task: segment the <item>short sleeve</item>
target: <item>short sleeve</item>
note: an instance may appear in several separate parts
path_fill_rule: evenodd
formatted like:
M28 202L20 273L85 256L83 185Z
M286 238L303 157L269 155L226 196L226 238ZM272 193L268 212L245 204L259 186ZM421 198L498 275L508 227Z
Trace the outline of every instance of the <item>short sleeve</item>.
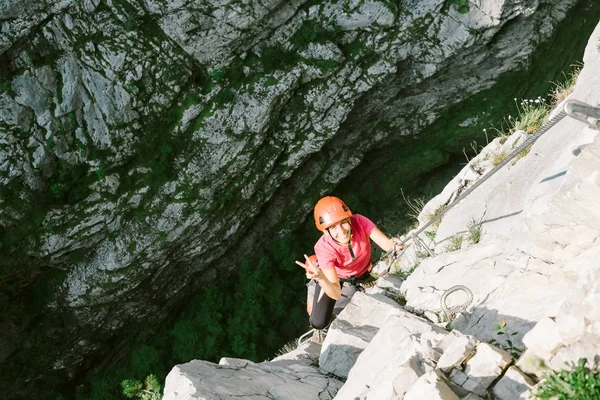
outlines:
M369 237L371 233L376 227L376 226L371 220L366 217L359 214L355 214L354 213L353 218L363 231L366 233L367 237Z

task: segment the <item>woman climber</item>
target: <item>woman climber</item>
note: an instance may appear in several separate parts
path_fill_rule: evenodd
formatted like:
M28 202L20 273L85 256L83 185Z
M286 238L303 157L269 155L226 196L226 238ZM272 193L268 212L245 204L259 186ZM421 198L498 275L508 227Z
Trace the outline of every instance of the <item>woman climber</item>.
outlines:
M343 201L336 197L328 196L318 201L314 209L314 217L316 226L323 234L314 246L316 257L304 255L305 262L296 261L297 264L305 268L307 278L312 280L309 284L309 298L313 288L314 294L307 305L307 310L310 316L310 324L316 329L321 330L327 327L331 321L334 309L341 310L357 290L357 284L372 282L376 279L369 274L372 268L370 239L386 252L402 250L402 245L394 238L389 238L375 226L371 220L359 214L353 214Z

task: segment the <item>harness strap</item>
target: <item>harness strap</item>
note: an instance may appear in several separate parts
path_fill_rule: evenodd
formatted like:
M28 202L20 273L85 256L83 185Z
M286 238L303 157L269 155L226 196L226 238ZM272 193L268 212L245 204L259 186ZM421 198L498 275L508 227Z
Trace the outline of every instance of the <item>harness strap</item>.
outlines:
M339 278L339 280L343 285L343 283L347 283L351 285L352 286L358 286L363 283L367 282L373 278L370 274L370 273L372 269L372 263L370 263L366 271L360 276L359 277L353 276L346 278Z

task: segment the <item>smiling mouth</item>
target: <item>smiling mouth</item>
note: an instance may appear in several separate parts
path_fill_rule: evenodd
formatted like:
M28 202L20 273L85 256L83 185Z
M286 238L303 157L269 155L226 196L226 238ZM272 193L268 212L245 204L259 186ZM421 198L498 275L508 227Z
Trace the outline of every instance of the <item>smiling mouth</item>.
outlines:
M338 235L338 241L343 242L347 242L349 238L349 232L347 233Z

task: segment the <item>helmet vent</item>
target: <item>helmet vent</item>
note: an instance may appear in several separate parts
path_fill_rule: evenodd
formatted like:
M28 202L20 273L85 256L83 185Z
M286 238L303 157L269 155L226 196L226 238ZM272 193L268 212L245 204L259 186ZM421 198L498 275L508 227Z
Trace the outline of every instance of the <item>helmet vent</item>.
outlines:
M322 224L324 223L324 221L322 217L319 217L319 223Z
M342 207L345 212L349 211L348 210L348 206L347 208L344 204Z

